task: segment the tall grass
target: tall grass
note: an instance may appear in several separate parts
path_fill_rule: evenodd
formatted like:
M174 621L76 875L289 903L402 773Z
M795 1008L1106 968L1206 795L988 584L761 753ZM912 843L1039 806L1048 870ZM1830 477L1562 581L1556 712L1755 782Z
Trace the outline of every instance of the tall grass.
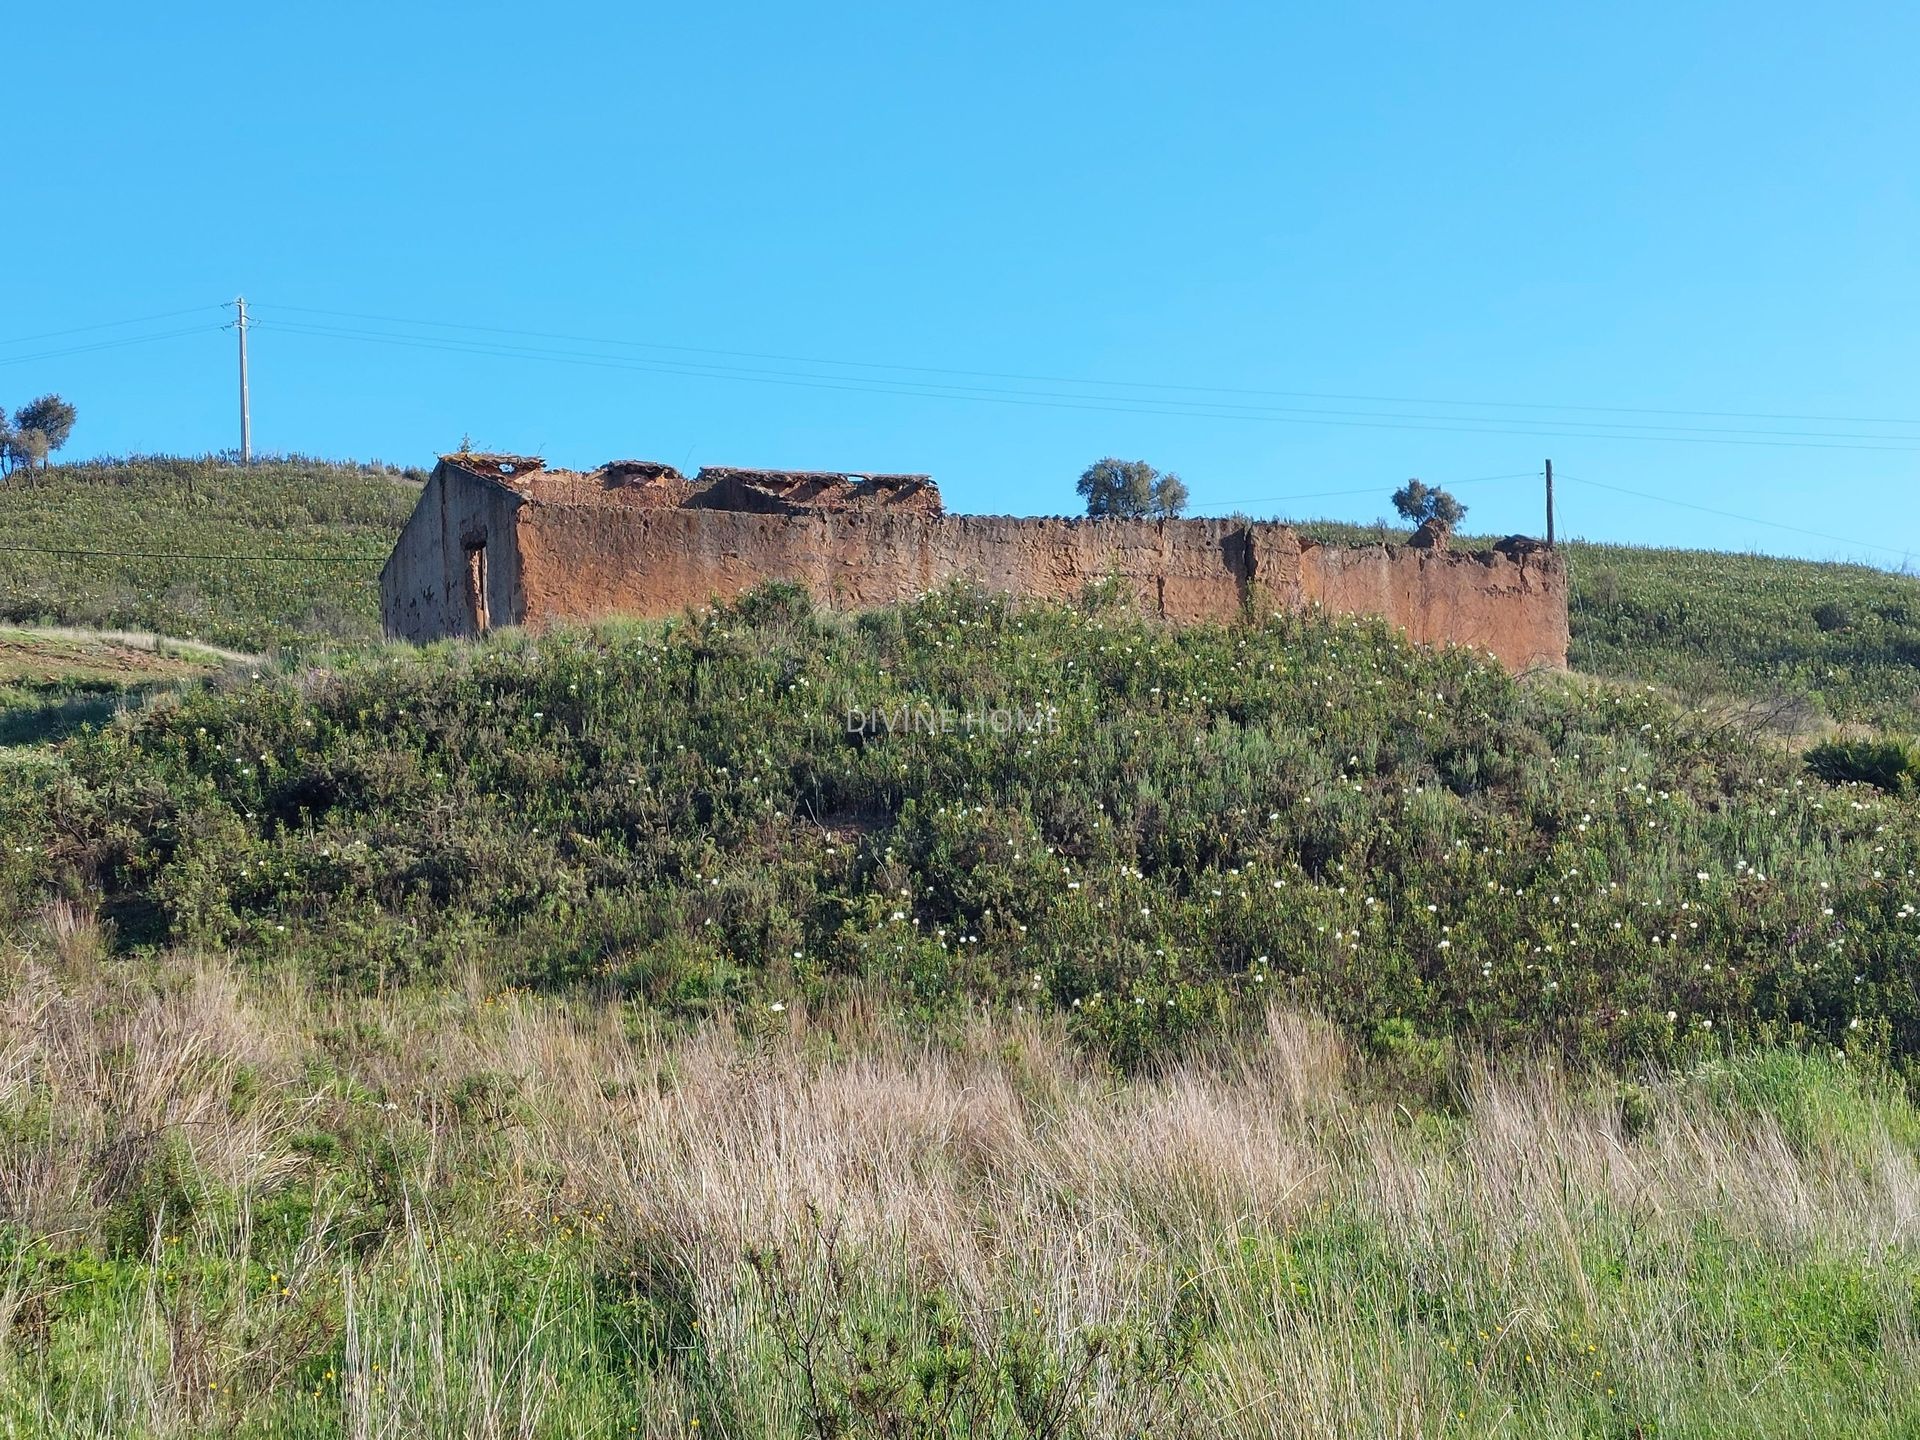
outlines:
M1920 1282L1920 1116L1879 1081L1844 1062L1764 1052L1625 1082L1541 1065L1479 1064L1448 1110L1427 1110L1326 1025L1279 1009L1239 1041L1118 1081L1046 1022L983 1019L937 1043L858 1001L824 1014L762 1010L670 1039L619 1003L445 987L360 1000L186 956L108 968L40 939L7 959L0 1038L1 1413L22 1432L76 1435L1447 1435L1903 1435L1920 1421L1914 1297Z

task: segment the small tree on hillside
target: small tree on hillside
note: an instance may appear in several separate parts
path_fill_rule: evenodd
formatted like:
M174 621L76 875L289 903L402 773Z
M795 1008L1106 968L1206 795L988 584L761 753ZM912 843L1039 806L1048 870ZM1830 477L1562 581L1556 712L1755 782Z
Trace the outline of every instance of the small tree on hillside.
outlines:
M1188 504L1188 491L1178 476L1170 472L1163 475L1145 460L1125 461L1108 456L1087 467L1077 482L1077 491L1086 501L1087 514L1096 517L1147 518L1172 518L1178 516Z
M4 408L0 406L0 476L9 473L14 461L12 445L15 437L10 418Z
M44 467L48 455L61 449L69 438L77 418L77 408L56 394L48 394L35 399L16 411L13 418L21 439L36 433L40 438L29 447L38 451L34 458Z
M1457 526L1468 509L1442 488L1428 486L1418 479L1412 479L1392 495L1392 502L1400 515L1416 526L1430 520L1438 520L1450 529Z

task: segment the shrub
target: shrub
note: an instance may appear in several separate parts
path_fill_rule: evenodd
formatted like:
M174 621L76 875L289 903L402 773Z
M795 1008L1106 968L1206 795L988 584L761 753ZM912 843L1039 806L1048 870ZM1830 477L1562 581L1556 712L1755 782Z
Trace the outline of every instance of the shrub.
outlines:
M1814 747L1806 755L1806 767L1818 777L1831 783L1867 783L1891 794L1910 795L1920 788L1920 746L1903 738L1828 741Z

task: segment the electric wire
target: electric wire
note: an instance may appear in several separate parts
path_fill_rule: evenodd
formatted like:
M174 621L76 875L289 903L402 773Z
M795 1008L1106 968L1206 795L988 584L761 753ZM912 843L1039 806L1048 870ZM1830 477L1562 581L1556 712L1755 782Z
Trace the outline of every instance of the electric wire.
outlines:
M1748 523L1757 524L1853 547L1908 557L1914 553L1911 548L1902 549L1842 536L1755 516L1608 483L1556 472L1556 478L1646 500L1654 501Z
M109 350L200 334L213 333L220 327L194 326L147 335L98 342L24 355L0 357L0 366L21 364L65 356Z
M1200 393L1406 405L1418 404L1485 409L1519 409L1599 413L1920 427L1920 419L1767 412L1705 410L1511 401L1483 401L1194 385L1181 383L1091 379L1015 372L987 371L734 350L463 323L407 318L275 303L270 309L433 329L456 330L592 344L793 363L1122 389L1173 390Z
M677 375L822 390L1002 404L1022 407L1280 424L1536 438L1630 440L1647 442L1781 447L1909 453L1920 451L1920 437L1854 437L1860 439L1913 439L1910 445L1836 443L1824 440L1783 438L1801 432L1755 432L1770 438L1593 433L1594 422L1565 422L1557 429L1523 429L1496 418L1397 416L1364 412L1302 410L1292 414L1283 407L1251 407L1167 400L1128 402L1124 397L1067 395L1056 392L1009 392L970 386L932 386L918 382L831 377L691 363L604 356L489 343L364 332L266 319L252 322L252 328L307 336L501 358L541 360L591 368Z
M151 322L225 307L219 306L198 305L157 314L99 323L1 340L0 347L9 346L39 340Z
M1192 509L1215 509L1225 506L1243 506L1288 503L1311 499L1342 498L1367 495L1378 496L1383 487L1376 485L1362 488L1248 498L1199 502ZM1439 482L1443 487L1454 488L1462 486L1539 477L1540 471L1528 471Z

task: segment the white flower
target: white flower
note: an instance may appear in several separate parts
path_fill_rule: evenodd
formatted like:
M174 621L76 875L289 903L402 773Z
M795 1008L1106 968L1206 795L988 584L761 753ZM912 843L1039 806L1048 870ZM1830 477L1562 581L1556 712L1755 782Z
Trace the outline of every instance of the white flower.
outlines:
M786 1008L785 1004L781 1002L772 1002L768 1007L771 1012L776 1014L784 1012Z

